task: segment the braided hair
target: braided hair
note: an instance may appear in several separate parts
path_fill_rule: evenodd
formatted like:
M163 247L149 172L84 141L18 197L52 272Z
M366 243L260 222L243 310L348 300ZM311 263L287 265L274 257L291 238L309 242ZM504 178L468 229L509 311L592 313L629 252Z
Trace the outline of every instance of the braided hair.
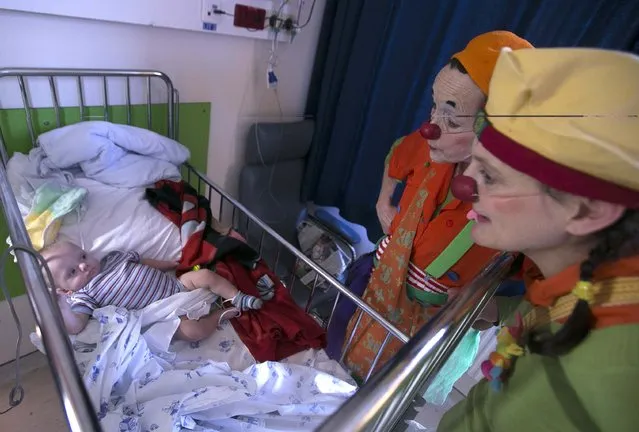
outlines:
M596 269L602 264L639 253L639 210L627 210L623 216L614 224L601 232L596 246L591 250L587 259L580 264L580 281L591 282ZM543 355L556 357L567 354L587 337L594 322L594 317L588 301L579 299L571 314L559 331L553 334L532 334L528 341L528 346L531 352Z

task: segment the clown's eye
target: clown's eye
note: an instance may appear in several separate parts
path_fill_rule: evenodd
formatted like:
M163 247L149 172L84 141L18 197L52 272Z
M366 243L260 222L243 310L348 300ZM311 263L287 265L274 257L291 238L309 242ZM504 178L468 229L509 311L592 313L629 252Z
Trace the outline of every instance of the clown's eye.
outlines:
M484 184L489 185L493 184L494 182L494 180L482 167L479 171L479 173L482 178Z
M447 123L447 124L449 127L454 129L459 127L460 125L454 122L453 122L451 118L448 118Z

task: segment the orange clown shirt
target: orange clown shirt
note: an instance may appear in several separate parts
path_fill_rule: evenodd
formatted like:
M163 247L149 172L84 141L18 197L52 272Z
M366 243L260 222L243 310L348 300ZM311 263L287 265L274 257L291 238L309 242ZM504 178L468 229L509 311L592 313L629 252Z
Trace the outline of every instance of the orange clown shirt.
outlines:
M424 213L416 229L411 256L411 262L416 267L423 270L436 259L468 223L466 215L473 205L456 199L448 200L450 185L454 172L454 165L431 162L428 142L420 134L418 130L395 142L387 158L388 176L394 179L407 182L400 203L400 208L390 227L390 236L394 233L429 171L435 170L445 177L438 190L430 190L424 208L439 208L439 213L433 215ZM495 250L473 245L463 256L439 281L445 286L459 288L468 283L490 260L496 254ZM385 239L380 244L380 251L384 247Z
M394 147L390 156L388 174L399 180L406 180L407 186L400 204L400 212L393 222L390 235L381 240L376 254L377 264L363 296L364 301L381 314L406 335L411 337L436 314L438 307L448 301L448 288L462 288L480 272L497 252L493 250L474 245L469 238L467 214L472 205L449 197L450 186L454 173L455 165L435 163L430 160L429 146L419 133L415 132L405 137ZM380 324L373 322L368 315L362 316L351 342L344 347L345 355L344 362L354 375L361 378L366 377L374 360L378 359L375 370L382 366L398 351L402 344L398 339L392 338L385 342L387 332ZM466 235L464 242L467 247L458 260L445 264L436 277L427 269L457 237L463 230ZM416 218L417 224L413 231L398 226L402 218ZM347 334L353 330L358 319L357 315L352 318L347 327ZM410 254L410 260L403 259L402 250ZM401 275L399 280L394 275Z

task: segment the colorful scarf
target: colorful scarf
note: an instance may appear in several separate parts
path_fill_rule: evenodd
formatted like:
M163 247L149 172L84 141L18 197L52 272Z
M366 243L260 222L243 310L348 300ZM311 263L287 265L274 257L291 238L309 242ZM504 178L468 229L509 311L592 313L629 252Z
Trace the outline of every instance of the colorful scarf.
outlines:
M525 355L524 340L528 334L553 322L562 323L570 316L578 300L573 290L579 281L579 265L575 265L548 279L543 279L535 269L534 281L527 289L526 298L535 307L523 317L516 315L514 324L502 328L497 337L497 348L481 366L483 374L495 390L499 390L508 376L516 358ZM639 323L639 256L634 256L600 266L595 272L592 285L593 297L591 308L594 318L594 328L598 329L618 325Z
M379 312L405 334L412 336L434 315L435 308L425 307L421 304L410 300L407 294L405 281L417 228L420 223L428 223L435 214L438 207L445 200L454 171L454 165L428 163L430 168L396 230L392 234L388 245L378 265L374 270L363 297L365 302ZM354 374L362 378L367 375L375 358L379 355L376 369L386 363L398 350L403 344L391 335L385 343L388 332L366 314L356 313L348 324L347 331L349 335L360 318L357 330L345 354L345 362Z

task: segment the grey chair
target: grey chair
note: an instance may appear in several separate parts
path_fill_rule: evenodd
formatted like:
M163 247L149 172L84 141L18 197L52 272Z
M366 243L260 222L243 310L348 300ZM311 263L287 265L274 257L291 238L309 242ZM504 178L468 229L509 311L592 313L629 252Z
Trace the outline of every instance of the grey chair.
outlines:
M306 205L300 201L301 188L305 167L305 159L310 149L314 128L314 120L303 120L289 123L256 123L251 126L246 139L245 164L241 170L240 176L239 195L240 201L278 233L291 243L296 244L296 223L301 212ZM249 235L254 233L249 229Z
M306 205L300 199L302 183L305 171L306 157L310 149L315 124L311 119L286 123L255 123L249 130L246 140L246 154L245 163L240 173L239 201L294 246L298 247L296 227ZM287 285L291 285L291 291L295 301L304 308L311 290L292 276L295 257L278 249L278 244L267 236L262 236L262 231L256 226L240 219L240 230L247 238L249 244L259 250L261 255L276 273ZM325 293L317 292L310 306L316 315L322 319L330 313L335 293L331 290Z

